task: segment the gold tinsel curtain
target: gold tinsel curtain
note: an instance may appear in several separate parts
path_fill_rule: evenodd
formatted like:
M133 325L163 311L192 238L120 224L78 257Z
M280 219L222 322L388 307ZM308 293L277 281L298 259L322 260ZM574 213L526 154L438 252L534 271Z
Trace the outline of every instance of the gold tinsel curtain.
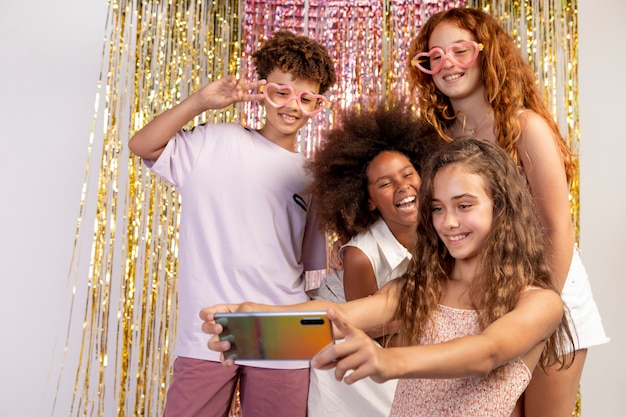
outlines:
M511 32L535 69L539 85L573 151L577 151L579 138L577 100L577 13L575 0L461 0L453 1L435 0L280 0L179 0L159 1L137 0L109 0L105 28L101 70L95 98L92 132L86 143L89 153L81 195L75 242L69 276L71 311L50 415L71 416L160 416L170 378L176 318L176 294L177 244L180 203L176 190L150 173L139 159L129 154L126 144L131 136L151 119L210 81L229 74L253 78L250 54L278 28L312 36L328 46L339 74L337 86L329 92L333 103L326 115L309 123L299 136L300 149L310 156L318 145L323 131L333 125L339 111L365 97L379 97L388 92L404 93L407 87L404 75L407 45L425 20L435 12L452 7L476 7L493 14ZM263 112L257 104L243 104L200 116L188 126L208 121L240 122L254 128ZM578 178L572 189L572 214L578 231Z

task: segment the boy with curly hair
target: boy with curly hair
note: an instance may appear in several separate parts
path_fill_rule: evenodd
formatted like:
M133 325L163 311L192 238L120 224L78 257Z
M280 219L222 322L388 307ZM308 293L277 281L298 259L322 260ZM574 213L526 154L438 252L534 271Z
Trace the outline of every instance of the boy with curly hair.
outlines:
M227 416L239 379L241 405L244 416L306 416L309 371L307 362L243 362L232 368L222 367L218 353L206 349L209 335L203 333L197 312L206 305L255 299L274 304L290 304L306 301L304 271L325 268L324 235L312 223L311 197L306 191L310 181L304 170L305 156L296 152L296 138L299 130L311 117L324 109L328 101L321 95L336 81L335 69L326 48L312 39L281 30L251 56L259 79L248 83L231 75L208 84L143 127L129 142L130 151L142 158L148 167L179 190L182 200L179 245L178 281L178 322L173 379L167 394L164 416ZM265 105L266 115L263 127L257 131L245 128L238 124L205 124L188 131L182 128L192 119L206 110L222 108L241 101L260 101ZM263 92L249 91L263 87Z

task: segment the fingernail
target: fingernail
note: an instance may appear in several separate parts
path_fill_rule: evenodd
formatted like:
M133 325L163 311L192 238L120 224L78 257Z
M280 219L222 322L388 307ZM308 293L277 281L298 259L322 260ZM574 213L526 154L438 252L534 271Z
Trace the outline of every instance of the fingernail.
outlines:
M230 334L227 334L227 335L220 336L220 341L227 341L232 343L236 340L235 339L234 335Z

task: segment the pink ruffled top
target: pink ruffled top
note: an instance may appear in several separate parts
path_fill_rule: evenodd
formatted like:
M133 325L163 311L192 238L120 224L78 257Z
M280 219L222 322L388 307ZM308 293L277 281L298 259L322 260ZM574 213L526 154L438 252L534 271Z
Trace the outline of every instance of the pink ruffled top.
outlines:
M470 377L450 379L402 379L398 381L390 417L411 416L437 417L441 416L486 417L509 417L514 409L517 401L529 384L532 374L521 358L516 359L494 370L485 377ZM471 310L461 310L440 305L435 317L436 329L429 328L420 339L420 344L435 344L466 336L480 333L477 311Z

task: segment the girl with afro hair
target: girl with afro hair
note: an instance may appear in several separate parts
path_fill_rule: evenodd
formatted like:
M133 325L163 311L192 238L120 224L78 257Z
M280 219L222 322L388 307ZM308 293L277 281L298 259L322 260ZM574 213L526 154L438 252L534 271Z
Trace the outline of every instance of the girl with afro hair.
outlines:
M306 168L313 178L312 191L318 221L328 232L341 236L344 243L338 251L344 265L343 270L333 270L324 277L319 287L308 291L311 298L343 302L371 295L386 283L402 275L409 265L416 236L418 193L421 182L420 173L426 158L442 145L443 141L432 128L420 122L411 108L398 101L369 108L355 106L344 115L339 126L328 132L325 141ZM335 379L332 371L312 369L309 393L308 417L361 415L374 416L387 416L390 411L396 384L395 379L380 385L366 378L349 387ZM369 334L379 336L382 343L393 344L392 325Z

